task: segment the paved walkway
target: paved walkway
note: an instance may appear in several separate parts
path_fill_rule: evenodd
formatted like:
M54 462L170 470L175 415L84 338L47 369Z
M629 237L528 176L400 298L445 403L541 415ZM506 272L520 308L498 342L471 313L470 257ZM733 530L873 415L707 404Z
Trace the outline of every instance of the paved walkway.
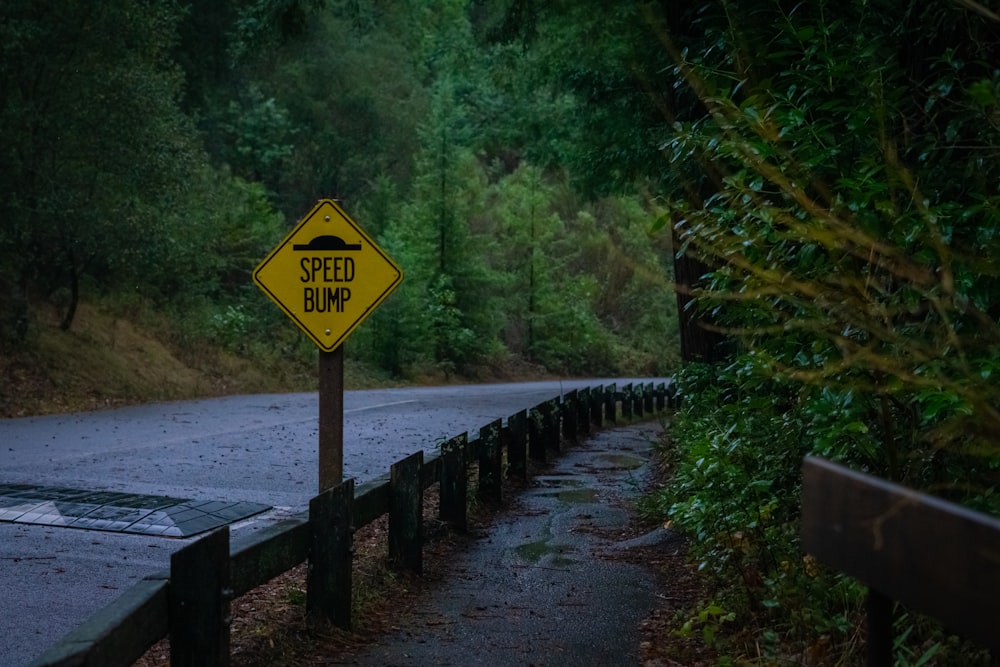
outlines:
M413 612L398 621L393 632L340 664L398 667L442 665L472 665L593 666L638 664L639 624L653 610L658 592L650 569L627 561L628 548L671 538L663 529L635 540L630 532L632 519L627 501L637 496L649 478L652 442L661 430L655 422L608 430L567 451L512 501L512 507L494 518L482 537L457 555L447 577L423 597Z

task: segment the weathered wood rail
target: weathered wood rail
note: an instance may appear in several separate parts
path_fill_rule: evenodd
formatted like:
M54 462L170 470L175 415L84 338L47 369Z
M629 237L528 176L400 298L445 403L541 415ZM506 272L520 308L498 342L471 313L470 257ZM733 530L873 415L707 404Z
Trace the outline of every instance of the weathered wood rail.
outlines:
M1000 520L816 457L807 457L803 466L802 539L804 550L824 563L861 581L869 588L866 608L868 629L867 664L873 667L893 666L893 599L932 617L957 634L978 643L1000 655Z
M392 566L418 573L422 572L422 508L424 495L432 486L439 488L439 518L462 531L466 528L470 465L478 465L476 498L489 503L502 502L503 476L527 480L530 461L543 462L562 448L598 429L674 407L678 401L673 384L626 384L620 391L613 385L578 389L482 427L474 439L465 432L448 440L433 454L416 453L393 464L386 475L360 485L350 480L310 500L308 515L289 519L231 543L228 526L217 530L172 554L170 571L146 577L105 608L99 611L33 662L31 667L124 667L136 661L152 644L169 635L172 666L229 665L230 601L292 568L308 560L306 609L309 616L347 628L351 626L352 572L352 534L387 513L389 558Z

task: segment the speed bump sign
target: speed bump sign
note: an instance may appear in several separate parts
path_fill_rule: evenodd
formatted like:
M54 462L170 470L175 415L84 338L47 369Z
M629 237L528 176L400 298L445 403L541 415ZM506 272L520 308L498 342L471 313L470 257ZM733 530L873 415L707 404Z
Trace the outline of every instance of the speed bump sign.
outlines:
M403 280L402 270L385 253L333 200L325 199L319 202L260 264L253 273L253 280L313 341L322 351L330 352L337 348L354 330Z

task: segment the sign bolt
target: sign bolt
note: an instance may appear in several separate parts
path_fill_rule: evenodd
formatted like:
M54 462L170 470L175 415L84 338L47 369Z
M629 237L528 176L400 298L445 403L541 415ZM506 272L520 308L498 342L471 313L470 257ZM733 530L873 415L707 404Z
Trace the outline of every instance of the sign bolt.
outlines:
M325 333L327 336L331 335L331 330L326 328Z

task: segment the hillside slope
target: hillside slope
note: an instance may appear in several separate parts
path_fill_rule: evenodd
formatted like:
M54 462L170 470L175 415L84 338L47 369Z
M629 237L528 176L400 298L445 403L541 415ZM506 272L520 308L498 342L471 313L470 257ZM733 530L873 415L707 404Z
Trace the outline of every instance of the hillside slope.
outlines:
M35 323L29 342L23 349L5 353L0 359L0 418L96 409L160 400L173 400L239 393L305 391L315 389L315 378L304 368L285 368L280 373L203 344L194 349L177 349L163 337L157 336L153 326L140 324L130 318L111 316L88 304L82 304L71 331L60 331L54 314L40 313Z

